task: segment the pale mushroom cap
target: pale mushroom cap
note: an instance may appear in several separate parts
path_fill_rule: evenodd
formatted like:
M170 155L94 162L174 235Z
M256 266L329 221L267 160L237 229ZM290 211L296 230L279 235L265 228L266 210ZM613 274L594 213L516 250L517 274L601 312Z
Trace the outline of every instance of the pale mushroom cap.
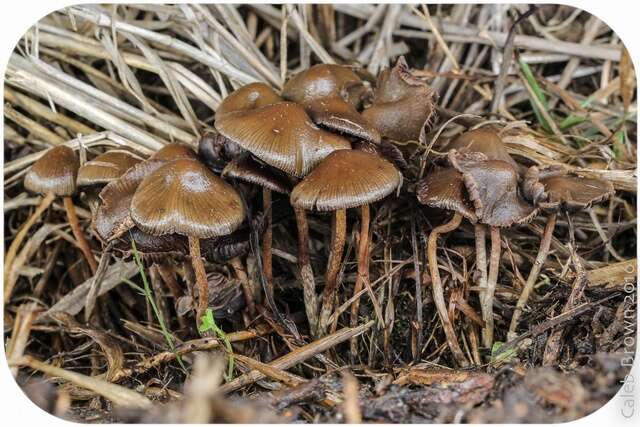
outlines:
M477 218L473 208L473 204L470 199L466 191L462 173L453 168L446 168L428 174L419 182L417 190L417 197L419 202L430 207L458 212L471 221L476 222Z
M288 179L280 172L266 165L255 160L248 153L234 159L227 164L222 172L222 177L227 178L232 178L240 180L263 187L269 190L287 194L291 192L291 186Z
M73 150L66 146L57 146L49 150L33 164L27 173L24 179L24 187L28 190L36 193L45 194L54 194L57 196L70 196L74 194L76 189L76 182L79 166L79 162L78 158Z
M434 91L425 83L411 74L405 60L401 57L392 69L383 70L378 77L373 103L362 112L362 116L380 132L382 136L399 141L419 140L421 129L429 126L433 117L434 107Z
M85 186L106 184L118 178L125 172L143 159L128 151L122 150L111 150L97 156L80 167L77 178L77 185L80 187Z
M317 64L291 77L285 84L282 93L283 98L303 104L312 101L323 98L332 97L341 97L353 105L357 106L366 90L359 76L349 67L332 64Z
M223 100L216 111L216 118L233 111L249 110L280 102L283 100L271 87L263 83L256 82L248 84L241 87L230 94Z
M480 223L498 227L509 227L515 224L527 223L537 214L537 210L527 203L519 194L518 175L515 169L509 163L497 160L473 161L466 161L462 160L453 164L462 173L466 189L475 208L475 213Z
M321 129L314 124L301 106L295 103L283 102L252 110L239 111L226 114L216 121L216 126L219 132L266 163L291 175L302 177L312 170L317 163L333 151L352 148L349 141L342 137Z
M509 163L518 170L518 167L515 161L509 154L503 141L495 130L488 128L480 128L463 133L453 140L447 147L448 150L454 149L461 153L469 153L476 152L484 154L488 160L499 160Z
M331 211L350 208L372 203L382 199L392 193L401 183L402 177L399 171L389 162L374 154L356 150L340 150L329 155L306 177L294 187L290 199L293 206L301 207L308 210Z
M240 196L233 187L223 181L200 162L189 159L181 159L166 163L143 179L136 191L131 202L131 219L144 232L154 235L160 235L176 233L201 239L230 234L242 223L244 216L244 208Z
M376 143L380 143L381 137L377 129L370 124L351 104L338 97L330 97L308 102L304 107L315 124L351 136Z

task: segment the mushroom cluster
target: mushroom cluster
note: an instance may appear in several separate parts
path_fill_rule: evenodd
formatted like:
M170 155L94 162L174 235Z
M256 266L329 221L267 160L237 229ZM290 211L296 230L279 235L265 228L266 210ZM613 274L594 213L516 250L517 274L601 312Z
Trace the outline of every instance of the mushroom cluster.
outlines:
M62 197L74 238L93 275L98 268L92 246L80 226L72 198L79 188L91 213L91 232L104 247L102 258L113 253L126 259L135 249L163 279L176 303L175 312L181 317L193 310L198 327L209 308L217 315L246 306L246 323L265 307L278 314L274 273L274 201L284 202L293 212L297 233L296 271L302 291L309 335L320 338L335 329L339 313L350 307L350 324L356 326L360 312L360 296L366 289L380 323L383 317L369 278L370 251L375 243L375 218L370 207L402 189L404 179L411 181L414 177L400 148L412 140L423 143L434 119L436 93L410 70L403 57L369 83L352 67L330 64L315 65L291 77L279 92L264 83L252 83L238 88L222 100L215 114L214 125L197 140L197 153L189 146L170 143L148 157L123 149L109 149L81 165L73 149L60 145L47 151L25 175L24 188L44 196L37 212L39 216L57 197ZM529 222L540 213L548 216L539 251L512 315L509 336L513 335L548 254L557 215L585 209L614 195L609 182L581 177L564 166L523 164L509 154L497 128L486 126L464 132L445 145L446 154L433 162L418 182L409 182L408 188L416 188L417 201L439 215L451 215L448 220L430 229L425 250L433 302L455 364L466 367L470 362L456 331L450 293L445 287L437 254L439 237L471 224L475 241L475 281L477 286L479 317L471 306L464 307L482 327L482 346L490 350L494 342L494 297L499 280L501 254L507 230ZM353 223L357 270L350 304L335 309L349 228L348 209L360 210ZM331 213L324 281L318 280L310 261L321 249L311 245L308 212ZM213 264L227 264L235 271L239 285L233 287ZM11 258L27 233L20 231L6 254ZM185 290L175 278L179 267L187 285ZM261 305L263 296L256 284L262 282L266 306ZM352 355L358 352L356 340L351 341ZM251 262L241 258L252 250Z

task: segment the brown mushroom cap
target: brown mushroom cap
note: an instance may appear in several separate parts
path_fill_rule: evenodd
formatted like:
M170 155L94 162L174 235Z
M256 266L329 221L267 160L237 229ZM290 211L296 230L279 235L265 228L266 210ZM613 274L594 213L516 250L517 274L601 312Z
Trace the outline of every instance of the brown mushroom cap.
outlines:
M134 223L144 232L154 235L160 235L176 233L201 239L229 234L235 230L242 222L244 217L244 207L238 193L201 163L190 159L180 159L166 163L143 179L133 196L130 215Z
M121 177L111 182L104 187L100 193L99 196L101 202L95 212L92 221L92 226L97 235L103 242L107 242L121 235L134 226L129 214L130 212L131 201L135 192L139 185L145 177L156 170L166 162L150 159L135 165L124 173Z
M376 143L380 142L381 136L377 129L370 124L351 104L338 97L331 97L314 100L305 104L305 108L312 120L316 124L335 131Z
M367 90L359 76L349 67L332 64L318 64L307 69L291 77L285 84L282 93L283 98L292 101L304 104L322 98L339 97L345 100L355 107L359 105L363 97Z
M109 150L88 161L78 170L77 183L78 187L86 186L106 184L120 177L127 170L143 160L129 151L121 150Z
M49 150L33 164L27 173L24 179L24 186L27 190L45 195L51 193L57 196L70 196L74 194L76 189L76 180L79 167L79 162L78 158L73 150L66 146L57 146Z
M447 147L448 150L454 149L461 153L467 153L476 152L484 154L488 160L500 160L508 163L518 170L519 167L515 161L508 152L501 138L495 130L488 128L480 128L463 133L453 140Z
M372 105L365 109L362 114L366 120L379 130L382 136L399 141L418 140L422 128L428 125L432 119L434 109L433 105L434 91L423 81L412 75L404 58L400 57L393 68L383 70L379 75Z
M449 156L454 159L453 166L462 173L465 187L474 206L476 215L481 223L496 227L509 227L515 224L525 223L529 221L537 214L537 210L527 203L520 196L518 192L518 174L511 164L498 160L478 160L476 155L470 159L461 153L457 156Z
M196 155L192 148L186 145L177 143L167 145L162 148L154 153L149 159L154 160L163 161L163 162L186 158L192 159L196 159Z
M289 180L277 170L257 161L250 155L250 154L246 153L236 158L227 164L222 172L222 177L227 177L241 180L249 183L258 185L272 191L288 194L291 190L291 186Z
M264 106L276 103L281 102L282 98L269 86L263 83L256 82L248 84L241 87L230 94L223 100L216 111L216 118L230 112L254 109Z
M546 167L532 167L527 171L523 185L525 196L537 206L547 211L577 211L589 208L592 205L608 200L615 192L612 184L607 181L585 178L571 174L561 165L551 165Z
M471 221L476 223L477 217L473 208L473 204L468 196L465 186L462 173L453 168L445 168L428 174L419 182L417 190L417 198L420 203L431 207L458 212Z
M216 120L216 127L219 132L251 153L264 162L289 174L299 177L306 175L321 160L333 151L351 148L350 143L344 138L321 129L314 124L299 103L283 102L252 110L238 111L226 114Z
M340 150L332 153L319 163L317 167L299 183L293 189L290 199L293 206L301 207L308 210L315 209L319 211L331 211L350 208L372 203L381 199L392 193L401 183L402 177L399 171L389 162L374 154L356 150Z
M368 152L382 157L394 164L401 171L406 169L408 165L401 150L389 140L383 139L378 144L364 140L358 140L353 142L353 149Z

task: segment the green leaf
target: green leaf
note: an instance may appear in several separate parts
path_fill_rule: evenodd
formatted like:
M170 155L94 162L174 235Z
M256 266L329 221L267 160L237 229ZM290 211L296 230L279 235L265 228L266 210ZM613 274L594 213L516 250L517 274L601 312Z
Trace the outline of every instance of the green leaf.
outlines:
M201 320L202 323L198 326L198 331L202 334L210 331L214 333L218 339L222 340L227 351L229 359L228 372L225 380L230 381L233 377L234 364L233 351L231 344L225 332L219 327L217 325L214 318L212 310L208 308Z
M504 363L510 361L517 353L515 348L510 349L501 353L500 349L504 346L505 343L500 341L495 341L492 347L491 354L491 363Z
M545 110L548 111L548 101L544 92L539 85L528 64L520 58L519 64L523 74L527 82ZM540 111L536 104L532 100L531 102L532 108L536 116L537 120L547 132L551 132L551 127Z

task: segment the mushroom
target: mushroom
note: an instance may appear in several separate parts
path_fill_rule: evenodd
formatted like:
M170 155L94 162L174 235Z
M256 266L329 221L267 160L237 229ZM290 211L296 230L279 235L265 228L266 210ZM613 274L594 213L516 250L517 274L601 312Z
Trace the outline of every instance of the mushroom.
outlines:
M481 153L485 155L488 160L500 160L508 163L518 172L522 171L522 166L516 163L508 152L504 143L496 130L484 127L465 132L460 135L447 145L447 150L455 149L458 153Z
M219 178L201 163L192 159L178 159L164 164L144 178L133 195L130 214L133 221L141 231L158 236L174 233L188 237L189 250L199 292L199 299L196 318L198 325L206 311L208 302L208 287L204 264L201 257L200 240L216 236L228 235L238 228L244 217L244 208L239 194L229 185Z
M530 167L525 175L523 183L523 192L525 197L542 210L549 214L541 239L539 250L517 303L511 321L508 334L510 339L514 337L519 319L547 257L556 222L557 214L562 211L567 214L587 209L593 205L608 200L615 192L611 182L585 178L571 173L562 165L551 165L542 167L534 166Z
M332 153L319 163L315 169L293 188L290 199L293 206L307 210L334 211L332 227L330 254L326 274L325 287L318 326L318 334L325 332L332 312L345 238L346 226L346 210L355 207L361 207L361 225L358 252L358 274L354 291L358 293L364 285L368 288L369 234L369 204L382 199L393 192L401 184L402 176L392 164L376 155L356 150L340 150ZM357 314L358 302L352 304L352 322Z
M453 168L449 167L428 174L418 183L417 196L419 202L430 207L454 212L453 216L449 221L434 228L429 235L426 252L432 284L433 297L448 344L456 362L461 366L467 366L468 362L458 342L455 330L449 317L437 260L437 239L440 234L452 232L459 227L463 217L474 223L478 220L473 208L472 203L466 190L462 173Z
M75 208L71 196L76 192L76 182L79 166L79 161L74 151L66 146L58 146L49 150L37 161L33 165L27 173L24 180L24 185L26 189L45 196L41 205L50 204L57 195L62 197L70 226L75 239L89 266L92 273L96 272L97 264L90 247L80 227Z
M295 177L303 177L310 171L325 157L334 150L351 149L349 141L317 127L298 103L282 102L250 110L231 112L216 118L215 127L225 137L248 151L254 156L268 165ZM294 208L298 232L298 259L310 329L314 331L317 316L312 316L317 310L315 302L315 285L308 250L308 226L304 209ZM263 201L271 197L263 191ZM263 240L263 248L271 245ZM267 231L270 227L270 221L267 216Z
M119 149L113 149L105 152L88 161L79 168L77 178L77 187L83 188L88 197L88 203L93 214L97 206L97 194L105 185L121 176L130 168L142 161L143 159L128 151Z
M286 82L283 89L283 98L302 104L313 122L328 129L376 143L380 143L380 133L357 110L368 89L357 74L349 67L332 64L318 64L295 75Z
M465 154L459 153L455 150L450 150L448 158L452 166L462 174L464 184L474 208L475 215L478 219L479 226L475 227L477 267L481 273L480 284L481 291L480 299L482 311L482 317L485 323L483 330L483 344L488 348L492 348L494 327L493 314L493 299L498 276L501 246L500 229L528 222L537 214L537 210L522 199L519 193L517 172L510 163L499 160L488 160L484 154L476 152ZM488 276L486 269L485 229L482 225L490 227L491 247Z
M225 114L237 111L253 110L265 106L277 103L282 102L282 98L269 86L263 83L258 82L245 85L239 88L227 96L218 107L216 111L216 120Z
M245 152L246 151L214 130L206 131L199 139L198 144L198 156L208 167L217 172L221 171L229 161Z
M362 112L362 116L377 129L383 137L398 141L418 140L422 129L428 125L432 119L434 108L434 91L423 81L411 74L404 57L400 57L393 69L385 69L379 74L372 104Z

